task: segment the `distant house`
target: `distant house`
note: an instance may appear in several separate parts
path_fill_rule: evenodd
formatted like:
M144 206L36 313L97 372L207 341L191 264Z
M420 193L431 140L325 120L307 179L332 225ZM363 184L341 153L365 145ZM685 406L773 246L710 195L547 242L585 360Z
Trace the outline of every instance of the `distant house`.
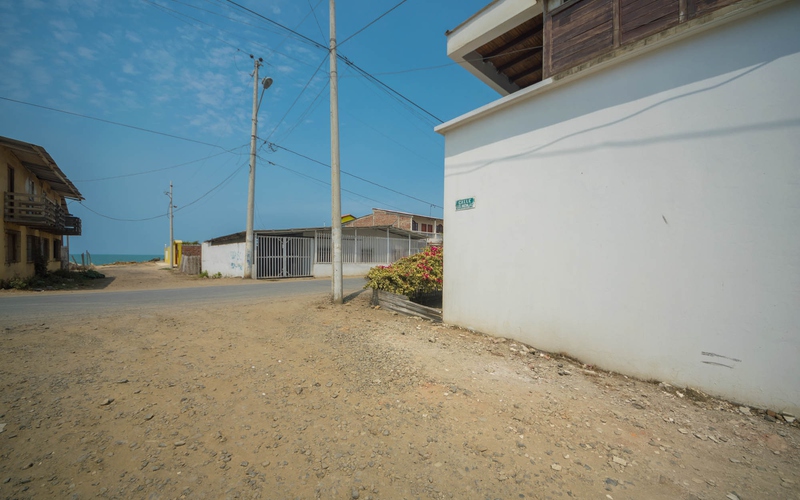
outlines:
M254 278L326 277L332 275L332 258L331 229L327 227L254 231L255 252ZM364 276L373 266L390 264L401 258L420 252L427 246L427 236L389 226L359 228L342 227L342 270L344 276ZM212 275L218 273L226 277L244 277L243 268L246 236L245 231L205 241L202 246L202 270Z
M2 239L4 250L4 264L0 270L0 279L8 279L16 277L28 277L34 275L36 261L42 262L48 270L56 270L68 262L68 251L62 237L81 234L81 220L68 213L66 199L83 200L83 196L61 170L44 147L0 136L0 161L6 167L2 177L2 189L4 197L2 225Z
M383 209L373 208L371 214L356 218L343 225L350 227L372 227L389 226L394 227L415 233L423 234L432 242L441 242L444 230L443 219L427 216Z
M445 137L444 216L448 224L443 311L445 322L515 339L613 371L693 387L740 402L789 412L800 413L800 89L800 2L770 0L495 0L447 35L448 54L500 94L500 99L436 127Z

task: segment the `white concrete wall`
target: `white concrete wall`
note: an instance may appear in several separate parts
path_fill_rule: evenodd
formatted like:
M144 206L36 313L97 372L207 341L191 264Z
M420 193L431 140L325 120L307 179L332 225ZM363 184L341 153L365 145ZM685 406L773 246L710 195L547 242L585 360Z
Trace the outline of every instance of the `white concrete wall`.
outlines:
M365 276L371 268L381 264L367 264L343 263L342 268L342 272L343 276L356 277L361 276ZM329 263L317 263L313 265L313 277L328 277L332 276L332 265Z
M564 352L605 369L690 386L737 401L798 414L800 410L800 34L800 2L789 2L688 38L552 90L446 132L445 213L448 242L445 246L444 321L521 341L549 351ZM455 212L455 200L475 196L476 209Z
M213 275L219 272L224 277L243 277L244 273L243 268L245 243L234 243L222 245L211 245L207 242L202 243L202 270L208 272L209 275Z

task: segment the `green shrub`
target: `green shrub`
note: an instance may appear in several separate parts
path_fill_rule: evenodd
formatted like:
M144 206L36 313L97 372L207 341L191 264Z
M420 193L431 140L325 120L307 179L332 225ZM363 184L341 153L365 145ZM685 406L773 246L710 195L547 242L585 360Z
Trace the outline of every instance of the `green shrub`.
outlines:
M24 290L31 287L32 278L16 277L8 280L7 284L4 288L20 290Z
M89 279L100 279L105 278L105 275L99 272L92 269L91 269L84 271L80 273L85 277Z
M443 270L442 250L437 247L428 247L422 252L399 260L388 266L378 266L370 269L366 277L367 282L364 288L369 288L387 291L413 298L419 295L442 290Z

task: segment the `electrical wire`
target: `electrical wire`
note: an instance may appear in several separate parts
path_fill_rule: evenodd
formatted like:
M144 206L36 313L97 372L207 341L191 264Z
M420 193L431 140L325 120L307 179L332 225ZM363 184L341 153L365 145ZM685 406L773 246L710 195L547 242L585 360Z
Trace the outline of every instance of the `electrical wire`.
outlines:
M319 48L326 50L328 50L328 47L286 26L263 15L236 2L232 0L226 0L228 3L233 5L259 18L292 34L298 39Z
M341 173L375 186L414 200L438 208L444 208L441 206L413 196L375 182L370 180L342 170L340 170ZM266 141L263 142L269 145L270 148L275 148L283 150L295 155L301 157L319 165L329 168L331 168L330 165L280 145Z
M197 203L232 179L236 174L240 172L247 163L247 161L233 171L231 174L218 184L196 199L173 210L173 214ZM153 220L168 216L168 214L163 214L151 217L136 219L126 219L109 216L101 213L85 205L82 201L78 201L79 204L90 212L105 219L122 222L140 222Z
M394 89L359 66L342 54L337 52L337 58L353 68L370 81L382 88L396 98L405 101L411 105L434 119L441 124L444 121L398 91ZM290 28L244 6L232 0L225 0L229 3L237 7L274 25L286 30L300 39L318 48L329 51L330 49L324 45Z
M298 126L304 121L307 116L315 110L317 105L321 101L319 100L323 93L330 85L330 80L326 81L324 86L322 86L317 94L314 98L309 104L307 108L298 116L294 124L288 128L282 136L280 140L285 141Z
M308 88L320 70L322 66L328 58L326 55L322 60L317 68L310 78L306 83L298 95L290 106L269 134L265 140L269 140L294 107L297 103L303 94Z
M311 1L312 0L308 0L309 5L311 8L310 14L312 14L314 18L316 24L323 40L323 42L326 38L318 19L315 11L317 7L323 1L321 0L318 1L317 5L313 6L311 6ZM299 28L299 23L298 26Z
M232 153L238 149L248 145L248 142L246 144L201 158L170 166L139 172L107 177L91 179L81 179L73 181L85 183L111 180L136 176L173 169L202 161L228 153Z
M271 165L288 171L300 176L330 187L331 185L329 182L321 180L285 166L258 156L261 160ZM383 201L374 199L344 188L341 188L342 191L388 207L403 211L402 208L387 204Z
M94 214L106 219L122 222L137 222L148 221L157 219L168 216L168 214L163 214L147 218L135 219L126 219L118 218L102 214L85 205L82 201L77 201L81 206L90 212L94 213Z
M349 40L362 32L378 21L382 18L390 13L399 7L408 0L402 0L390 9L379 16L369 23L346 38L342 41L337 43L337 47L341 46Z
M174 18L194 28L208 34L209 30L205 29L177 16L182 16L196 22L215 30L235 36L239 36L240 33L229 31L195 18L176 10L171 9L167 7L149 0L142 0L143 2L158 8ZM289 37L285 37L274 49L262 43L251 40L243 39L249 44L257 47L261 47L273 54L278 54L301 64L308 66L312 66L312 64L277 50L285 41ZM262 27L227 17L212 11L187 4L178 0L171 0L174 2L222 17L222 18L248 26L263 29ZM211 37L241 52L246 54L250 51L241 48L211 33ZM274 33L281 34L276 30L267 30ZM268 62L264 61L268 66L274 66Z
M51 111L92 120L149 133L162 136L212 147L225 150L225 147L214 144L185 137L175 135L114 121L73 112L51 107L14 99L2 96L0 96L0 100L2 100L30 106Z

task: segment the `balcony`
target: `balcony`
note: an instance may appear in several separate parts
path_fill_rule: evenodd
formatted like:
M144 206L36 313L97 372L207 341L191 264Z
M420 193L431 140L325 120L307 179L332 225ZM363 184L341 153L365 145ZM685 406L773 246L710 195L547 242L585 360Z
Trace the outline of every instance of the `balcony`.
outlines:
M4 221L61 235L81 235L81 220L67 213L57 204L42 195L32 195L25 193L12 193L6 192L4 199Z
M66 215L64 218L64 226L60 234L71 236L80 236L82 230L81 223L81 219L77 217L70 215Z

